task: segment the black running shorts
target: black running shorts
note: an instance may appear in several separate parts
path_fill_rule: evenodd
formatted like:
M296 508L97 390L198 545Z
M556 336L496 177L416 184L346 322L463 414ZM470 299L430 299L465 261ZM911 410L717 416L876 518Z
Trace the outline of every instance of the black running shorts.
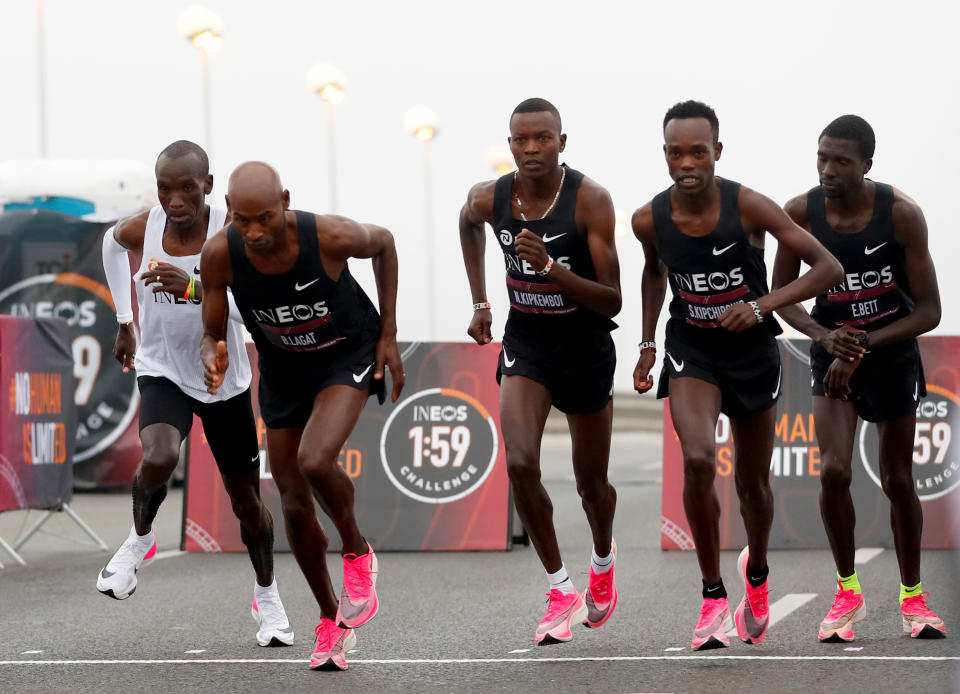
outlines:
M376 342L372 341L362 349L340 356L333 362L317 369L292 371L283 367L275 368L262 362L258 396L261 415L267 427L275 429L304 426L311 415L316 396L326 388L336 385L346 385L376 395L380 404L384 403L386 374L380 379L374 379L375 353Z
M191 431L194 413L200 418L206 438L221 473L225 475L247 476L259 468L260 461L258 439L249 388L234 397L221 401L205 403L184 394L176 384L166 378L150 376L138 376L137 381L141 397L139 423L139 431L152 424L161 423L175 427L180 434L181 443Z
M603 331L577 342L559 342L536 339L508 331L504 336L496 374L498 384L504 375L517 375L526 377L542 385L550 391L553 406L564 413L572 415L593 413L603 409L612 398L613 380L616 363L615 349L609 332Z
M853 403L860 418L870 422L888 421L900 418L914 411L922 398L927 395L921 358L917 341L913 340L906 343L884 347L867 352L851 376L849 401ZM811 388L813 396L825 396L824 379L828 370L834 359L825 349L816 343L812 343L810 351L811 363Z
M719 334L723 329L709 329L717 334L713 340L705 340L698 344L686 338L686 329L673 330L668 322L664 357L657 393L658 398L669 397L670 381L679 378L696 378L716 386L721 392L721 411L732 418L742 418L765 411L774 405L780 397L782 372L779 350L775 339L768 331L754 330L749 338Z

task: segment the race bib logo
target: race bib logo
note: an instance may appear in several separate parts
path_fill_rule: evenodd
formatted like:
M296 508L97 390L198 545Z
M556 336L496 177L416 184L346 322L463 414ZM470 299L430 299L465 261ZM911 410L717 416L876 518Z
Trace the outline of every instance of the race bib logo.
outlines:
M927 384L927 397L921 400L917 408L917 422L914 435L913 472L914 483L920 501L930 501L954 491L960 483L960 442L953 442L953 430L960 426L960 397L943 387ZM867 472L877 486L881 486L878 461L879 443L875 426L863 421L859 434L860 454Z
M404 495L422 502L434 504L447 503L462 499L480 488L492 470L498 454L498 433L493 419L481 404L469 395L452 389L433 388L416 393L398 405L386 421L381 437L380 448L381 461L388 478Z
M81 462L104 450L122 435L137 411L139 396L134 373L124 374L112 356L117 328L114 305L108 289L100 283L84 275L73 273L39 275L22 280L0 292L0 313L16 316L64 319L72 331L71 347L77 384L73 394L77 412L76 448L73 461ZM33 441L48 441L50 435L46 432L31 432ZM51 450L56 461L57 440L54 431L53 448L45 445L35 450Z

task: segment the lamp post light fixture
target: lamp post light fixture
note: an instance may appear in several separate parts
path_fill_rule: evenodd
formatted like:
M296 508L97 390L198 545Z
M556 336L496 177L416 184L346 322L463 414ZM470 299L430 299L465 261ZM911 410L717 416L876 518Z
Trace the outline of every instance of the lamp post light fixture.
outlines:
M202 59L204 136L205 140L204 145L208 155L212 159L212 133L210 99L209 54L218 51L222 47L225 28L222 19L210 9L202 6L190 6L181 12L177 20L177 32L201 51Z
M307 82L308 88L327 104L328 134L328 166L329 188L329 207L331 212L337 212L337 202L335 130L335 110L337 105L343 101L348 81L344 73L335 66L329 63L319 63L312 66L307 73Z
M509 146L505 144L497 144L489 146L485 151L484 156L484 162L487 168L491 169L500 176L502 176L516 169L515 161Z
M434 307L436 280L436 271L433 224L432 183L430 144L439 131L439 122L435 113L426 107L418 106L409 110L404 117L403 128L423 144L424 174L424 226L426 246L426 258L428 266L426 274L428 282L427 288L429 300L428 306L429 334L431 340L436 339L436 311Z

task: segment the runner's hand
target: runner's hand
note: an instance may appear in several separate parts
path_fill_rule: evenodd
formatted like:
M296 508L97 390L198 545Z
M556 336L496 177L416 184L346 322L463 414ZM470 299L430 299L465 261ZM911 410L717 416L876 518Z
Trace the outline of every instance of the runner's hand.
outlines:
M515 249L518 256L523 260L530 264L533 269L538 271L544 269L548 261L548 253L542 238L525 228L515 237Z
M491 325L492 327L492 312L488 309L476 310L467 331L468 335L480 345L489 344L492 340Z
M850 378L861 360L850 362L840 358L836 358L831 364L824 379L825 396L842 400L847 400L851 391L849 384Z
M126 374L135 368L134 362L136 347L136 338L132 322L127 324L119 325L113 352L115 357L122 366L122 372Z
M730 332L737 333L742 332L758 324L758 320L751 306L743 301L729 306L719 318L718 323L720 327Z
M375 353L375 370L373 378L379 380L384 377L384 364L389 368L393 382L393 386L391 402L396 403L405 383L405 376L402 362L395 335L387 336L381 336L377 343Z
M831 355L849 362L860 359L866 352L854 336L864 331L845 326L841 326L829 332L817 342Z
M208 359L204 362L204 379L208 393L215 394L222 383L229 364L226 341L218 341L216 344L216 355Z
M641 351L641 353L634 371L634 388L639 393L644 393L650 390L654 384L654 380L650 373L655 363L656 357L656 353L651 349Z
M157 262L154 267L141 274L139 279L143 280L146 286L155 285L152 289L153 293L167 292L178 298L182 298L186 292L190 277L186 272L175 266L164 262Z

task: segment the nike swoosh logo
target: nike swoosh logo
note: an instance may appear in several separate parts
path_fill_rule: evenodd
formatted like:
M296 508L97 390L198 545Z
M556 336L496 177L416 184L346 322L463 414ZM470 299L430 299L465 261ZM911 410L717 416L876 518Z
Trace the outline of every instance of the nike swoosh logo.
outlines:
M781 386L782 364L778 370L777 384L775 389L772 394L772 398L776 399L780 391Z
M504 365L511 368L514 364L516 359L509 359L505 349L503 349L503 357Z
M568 232L564 232L553 236L549 236L545 235L542 238L543 242L546 243L550 242L564 236Z
M353 374L353 378L356 383L361 383L363 379L370 370L374 364L371 364L359 374Z
M865 255L869 255L881 248L887 244L887 242L884 242L879 245L873 248L867 247L865 247L864 251Z
M913 400L917 400L918 396L918 382L915 382L915 388L913 396Z
M259 462L260 458L260 456L259 451L257 454L252 457L251 462Z
M299 283L295 283L295 291L301 291L305 289L313 284L319 280L319 278L315 278L315 279L305 284L301 285Z
M682 360L678 364L676 360L668 352L667 355L671 362L674 368L677 373L682 372L683 368L684 368L684 364Z
M717 586L713 588L707 588L707 592L714 592L718 590L719 590L719 586Z
M737 244L734 242L723 248L718 250L715 246L712 251L714 256L718 256L722 254Z
M811 376L811 388L815 386L815 377Z
M195 275L199 275L200 273L199 267L197 266L195 266L194 273Z
M115 572L108 571L105 566L101 573L102 578L109 578L116 574L115 573Z

